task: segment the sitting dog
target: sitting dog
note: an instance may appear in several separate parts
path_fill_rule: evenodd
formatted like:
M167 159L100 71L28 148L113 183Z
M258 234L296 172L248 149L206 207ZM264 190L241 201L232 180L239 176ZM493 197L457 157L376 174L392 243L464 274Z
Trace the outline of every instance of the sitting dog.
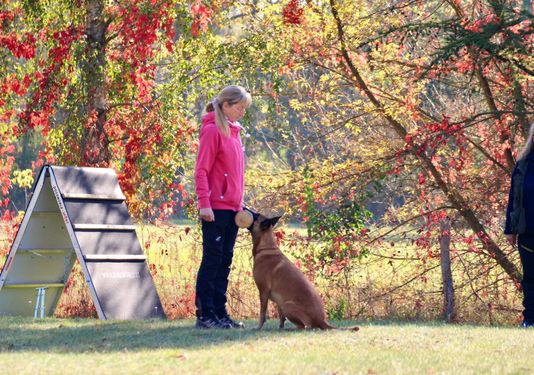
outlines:
M297 329L313 328L328 329L339 329L327 323L325 310L323 302L313 285L304 275L279 249L273 230L281 216L269 218L251 211L254 219L252 225L248 228L252 235L253 245L253 276L259 291L260 299L260 316L258 329L262 328L266 319L266 313L269 299L277 304L280 321L280 329L284 328L285 318L296 325ZM340 328L358 331L358 327Z

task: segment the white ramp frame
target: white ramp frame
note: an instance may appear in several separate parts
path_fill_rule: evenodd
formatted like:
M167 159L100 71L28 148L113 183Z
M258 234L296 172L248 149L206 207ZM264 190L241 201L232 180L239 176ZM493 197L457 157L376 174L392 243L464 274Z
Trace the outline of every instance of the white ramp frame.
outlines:
M39 196L43 187L44 181L46 177L46 169L43 168L40 174L32 196L25 214L21 223L18 229L17 234L13 243L11 249L9 253L4 267L0 275L0 289L2 289L7 278L7 273L12 264L14 258L19 247L31 217L29 213L33 212Z
M40 302L41 314L48 316L52 315L62 294L76 258L71 241L67 244L65 224L59 211L50 185L49 166L44 166L41 171L34 188L33 193L0 276L0 290L3 294L0 306L3 310L8 309L11 313L26 315ZM41 259L38 265L34 263L37 258Z

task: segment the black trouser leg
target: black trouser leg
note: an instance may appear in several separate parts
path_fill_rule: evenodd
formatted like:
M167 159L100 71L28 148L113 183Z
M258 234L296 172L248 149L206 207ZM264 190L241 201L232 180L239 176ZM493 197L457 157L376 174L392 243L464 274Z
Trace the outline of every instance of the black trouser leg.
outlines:
M523 278L521 283L523 291L523 302L524 310L523 312L524 320L531 323L534 323L534 250L534 242L529 239L520 238L519 245L519 250L523 271Z
M215 314L219 317L223 317L228 314L226 310L227 296L227 291L229 279L229 275L233 257L234 247L236 241L238 230L234 220L235 213L230 219L225 231L222 256L218 271L215 277L214 288L213 306Z
M235 212L228 210L214 210L215 222L208 222L202 221L203 247L203 256L197 277L196 290L196 299L197 317L201 317L213 318L217 309L225 309L226 297L226 291L228 284L228 279L235 241L237 233L237 228L234 221Z

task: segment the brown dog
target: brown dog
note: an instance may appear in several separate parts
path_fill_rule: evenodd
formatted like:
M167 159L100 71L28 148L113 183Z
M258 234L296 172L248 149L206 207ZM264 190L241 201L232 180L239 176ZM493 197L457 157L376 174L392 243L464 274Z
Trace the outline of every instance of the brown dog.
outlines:
M328 324L323 302L313 285L304 275L279 249L273 230L281 216L270 218L254 213L254 222L249 228L253 241L253 276L259 291L260 299L260 316L258 329L262 328L266 319L266 314L269 298L277 304L280 321L280 328L283 328L286 318L296 325L297 329L313 328L328 329L338 329ZM344 328L357 331L358 327Z

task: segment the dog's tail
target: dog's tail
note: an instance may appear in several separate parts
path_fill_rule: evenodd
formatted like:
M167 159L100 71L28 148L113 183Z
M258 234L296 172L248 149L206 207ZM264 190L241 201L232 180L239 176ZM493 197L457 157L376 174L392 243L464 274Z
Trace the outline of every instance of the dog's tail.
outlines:
M333 329L338 330L342 330L355 331L353 332L359 331L360 328L358 326L344 327L338 327L330 325L328 322L324 322L323 326L321 327L320 328L324 330L328 330Z

